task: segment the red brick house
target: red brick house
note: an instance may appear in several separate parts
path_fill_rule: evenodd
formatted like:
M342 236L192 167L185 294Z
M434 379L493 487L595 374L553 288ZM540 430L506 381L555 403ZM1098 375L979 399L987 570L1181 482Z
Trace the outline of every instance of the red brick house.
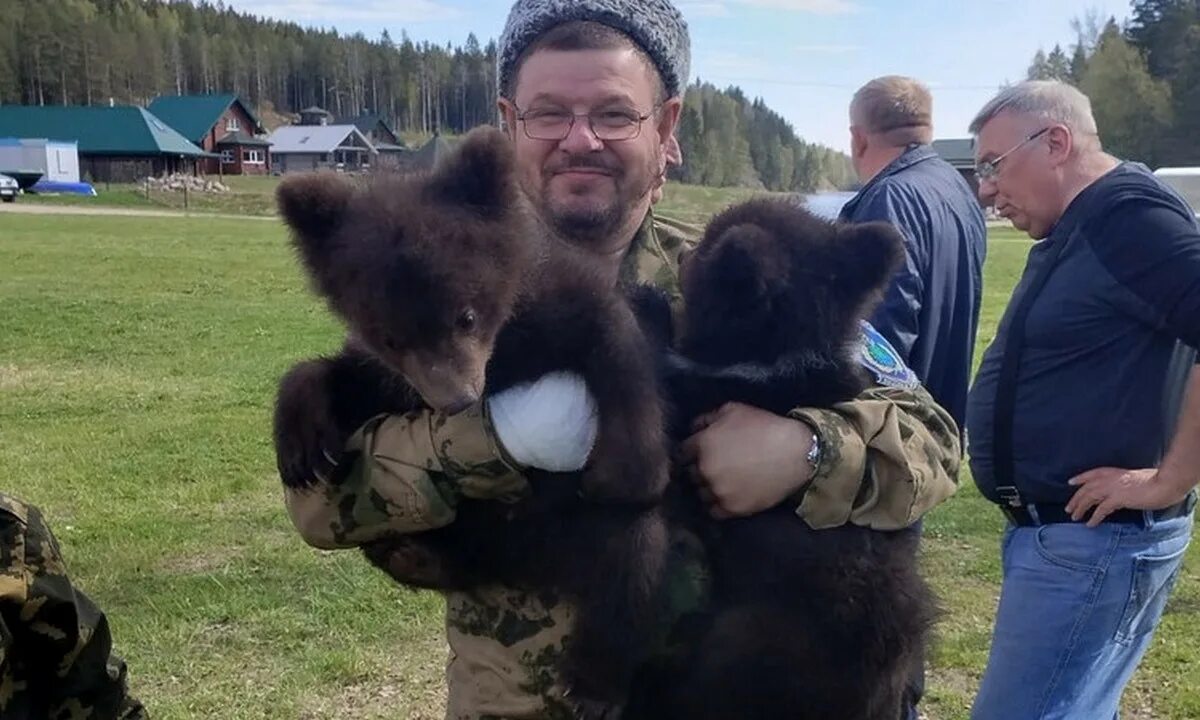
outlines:
M270 143L261 136L266 134L266 129L245 103L233 94L163 96L155 99L149 106L149 111L204 150L220 156L201 161L201 171L207 174L241 175L246 174L271 174Z

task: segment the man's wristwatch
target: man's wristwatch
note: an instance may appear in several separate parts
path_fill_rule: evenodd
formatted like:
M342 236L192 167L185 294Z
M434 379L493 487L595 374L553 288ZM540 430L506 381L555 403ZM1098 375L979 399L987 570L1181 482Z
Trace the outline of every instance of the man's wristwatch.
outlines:
M819 435L814 431L812 435L811 445L809 450L806 455L806 459L809 463L811 472L806 482L811 480L816 476L822 456L822 448Z

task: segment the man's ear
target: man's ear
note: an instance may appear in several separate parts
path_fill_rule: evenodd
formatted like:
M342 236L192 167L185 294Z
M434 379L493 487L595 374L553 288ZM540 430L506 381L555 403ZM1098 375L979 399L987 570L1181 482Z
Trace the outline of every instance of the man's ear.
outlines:
M683 108L683 101L678 95L665 101L658 111L656 129L661 146L669 164L679 164L683 161L676 137L676 133ZM671 151L672 144L674 148L674 163Z
M860 126L850 125L851 145L851 156L853 160L857 160L863 157L868 149L869 143L867 134Z
M516 142L517 122L517 112L514 104L508 99L504 97L498 97L496 102L501 122L501 131L505 133L511 142Z
M1049 149L1051 162L1056 166L1062 164L1068 160L1072 153L1074 145L1074 138L1070 129L1064 125L1054 125L1046 132L1046 143Z
M672 135L669 139L664 150L664 158L666 167L682 165L683 160L681 147L676 136Z

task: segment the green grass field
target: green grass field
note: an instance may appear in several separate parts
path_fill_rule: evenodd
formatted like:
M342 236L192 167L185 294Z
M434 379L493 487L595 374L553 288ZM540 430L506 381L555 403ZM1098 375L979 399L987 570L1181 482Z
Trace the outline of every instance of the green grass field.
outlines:
M129 661L132 686L157 718L440 718L443 651L439 599L395 588L354 553L317 552L301 543L283 512L269 441L270 407L275 381L291 361L337 347L340 331L307 291L277 223L224 219L5 215L0 223L0 487L42 506L57 533L74 576L110 615L118 650ZM964 474L962 491L929 517L924 561L948 611L933 657L926 713L935 720L964 719L986 655L999 578L997 556L1001 517L981 500ZM1126 718L1200 718L1200 552L1194 548L1163 625L1126 699ZM1009 230L992 234L980 348L989 340L1029 245ZM717 191L683 188L667 198L674 211L698 221L730 197Z
M106 207L149 210L186 210L198 214L232 214L265 216L275 214L274 191L280 181L278 177L231 176L219 179L231 189L228 193L191 193L185 198L183 193L159 190L146 191L145 187L133 184L98 184L95 198L65 195L24 195L18 202L42 205L82 207ZM716 208L752 194L751 190L736 188L718 188L672 184L667 189L662 207L679 219L697 222L704 222Z

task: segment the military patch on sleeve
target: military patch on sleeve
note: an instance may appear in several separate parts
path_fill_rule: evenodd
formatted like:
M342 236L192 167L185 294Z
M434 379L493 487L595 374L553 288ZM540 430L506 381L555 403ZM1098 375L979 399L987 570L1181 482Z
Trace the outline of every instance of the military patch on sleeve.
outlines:
M868 370L879 385L889 387L916 388L919 384L919 380L913 371L908 367L888 340L866 321L861 321L862 335L859 356L859 363Z

